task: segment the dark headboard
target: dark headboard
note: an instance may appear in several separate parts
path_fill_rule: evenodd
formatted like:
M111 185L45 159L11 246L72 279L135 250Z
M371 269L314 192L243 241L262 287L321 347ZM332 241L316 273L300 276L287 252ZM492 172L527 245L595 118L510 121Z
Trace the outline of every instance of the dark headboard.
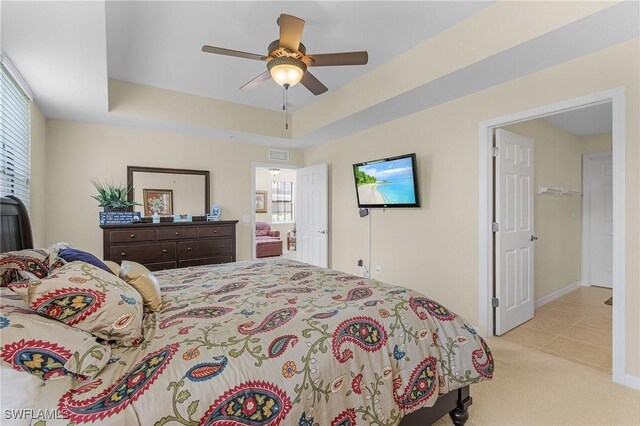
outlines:
M9 195L0 199L0 252L14 251L33 248L33 242L31 228L27 210L22 202L15 196Z

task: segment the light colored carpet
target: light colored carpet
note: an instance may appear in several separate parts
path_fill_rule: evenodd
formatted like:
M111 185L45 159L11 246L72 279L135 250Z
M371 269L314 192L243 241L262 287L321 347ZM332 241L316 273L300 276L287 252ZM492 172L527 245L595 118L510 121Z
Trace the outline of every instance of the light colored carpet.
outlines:
M614 383L608 374L544 353L535 351L495 337L487 340L492 351L496 365L494 379L471 386L472 405L469 410L470 418L466 425L640 425L640 392ZM447 415L435 425L452 425L451 419Z

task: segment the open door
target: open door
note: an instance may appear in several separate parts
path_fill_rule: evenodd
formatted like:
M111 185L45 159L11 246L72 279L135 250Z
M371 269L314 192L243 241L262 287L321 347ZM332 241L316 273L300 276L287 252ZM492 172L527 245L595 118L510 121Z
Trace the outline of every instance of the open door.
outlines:
M534 313L534 302L533 273L534 257L533 242L537 239L534 234L533 199L534 171L533 140L502 129L496 129L495 184L494 230L495 240L495 290L494 294L495 320L495 335L501 335L532 318Z
M296 246L297 260L306 263L322 267L328 267L328 169L327 164L321 164L303 168L297 169L296 182Z

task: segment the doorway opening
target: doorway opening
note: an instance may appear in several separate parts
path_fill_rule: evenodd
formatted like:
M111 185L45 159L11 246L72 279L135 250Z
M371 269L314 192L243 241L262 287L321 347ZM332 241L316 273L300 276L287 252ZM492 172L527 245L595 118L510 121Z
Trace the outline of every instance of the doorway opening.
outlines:
M254 164L253 171L253 186L254 206L252 216L253 230L253 259L281 257L296 260L297 243L296 238L296 179L297 171L295 167L272 164Z
M612 309L612 379L617 382L625 384L625 290L624 286L625 264L625 246L624 242L625 218L624 202L625 198L625 110L624 89L620 88L590 95L490 120L480 124L480 194L479 235L480 269L479 284L481 332L492 336L495 324L493 292L496 275L494 271L494 250L496 246L492 226L494 210L493 175L494 171L492 151L493 135L495 129L556 114L607 103L611 103L612 119L612 163L611 167L612 191L611 211L613 228L611 239L612 243L612 291L614 303ZM582 191L582 188L565 188L568 190ZM577 210L576 215L581 214L581 210Z
M495 221L505 225L495 235L494 257L496 261L494 296L500 289L500 306L495 309L494 334L508 341L575 362L611 375L612 306L606 303L612 296L612 200L611 103L603 103L502 127L496 130L496 142L511 152L500 152L495 158ZM519 170L512 174L514 153Z

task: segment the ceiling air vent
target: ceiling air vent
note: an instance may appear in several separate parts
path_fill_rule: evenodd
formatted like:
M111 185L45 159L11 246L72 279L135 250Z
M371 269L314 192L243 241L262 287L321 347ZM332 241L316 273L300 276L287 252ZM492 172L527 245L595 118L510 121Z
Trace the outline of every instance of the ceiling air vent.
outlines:
M269 149L269 160L274 161L272 160L279 161L289 161L289 151L285 150L271 149Z

